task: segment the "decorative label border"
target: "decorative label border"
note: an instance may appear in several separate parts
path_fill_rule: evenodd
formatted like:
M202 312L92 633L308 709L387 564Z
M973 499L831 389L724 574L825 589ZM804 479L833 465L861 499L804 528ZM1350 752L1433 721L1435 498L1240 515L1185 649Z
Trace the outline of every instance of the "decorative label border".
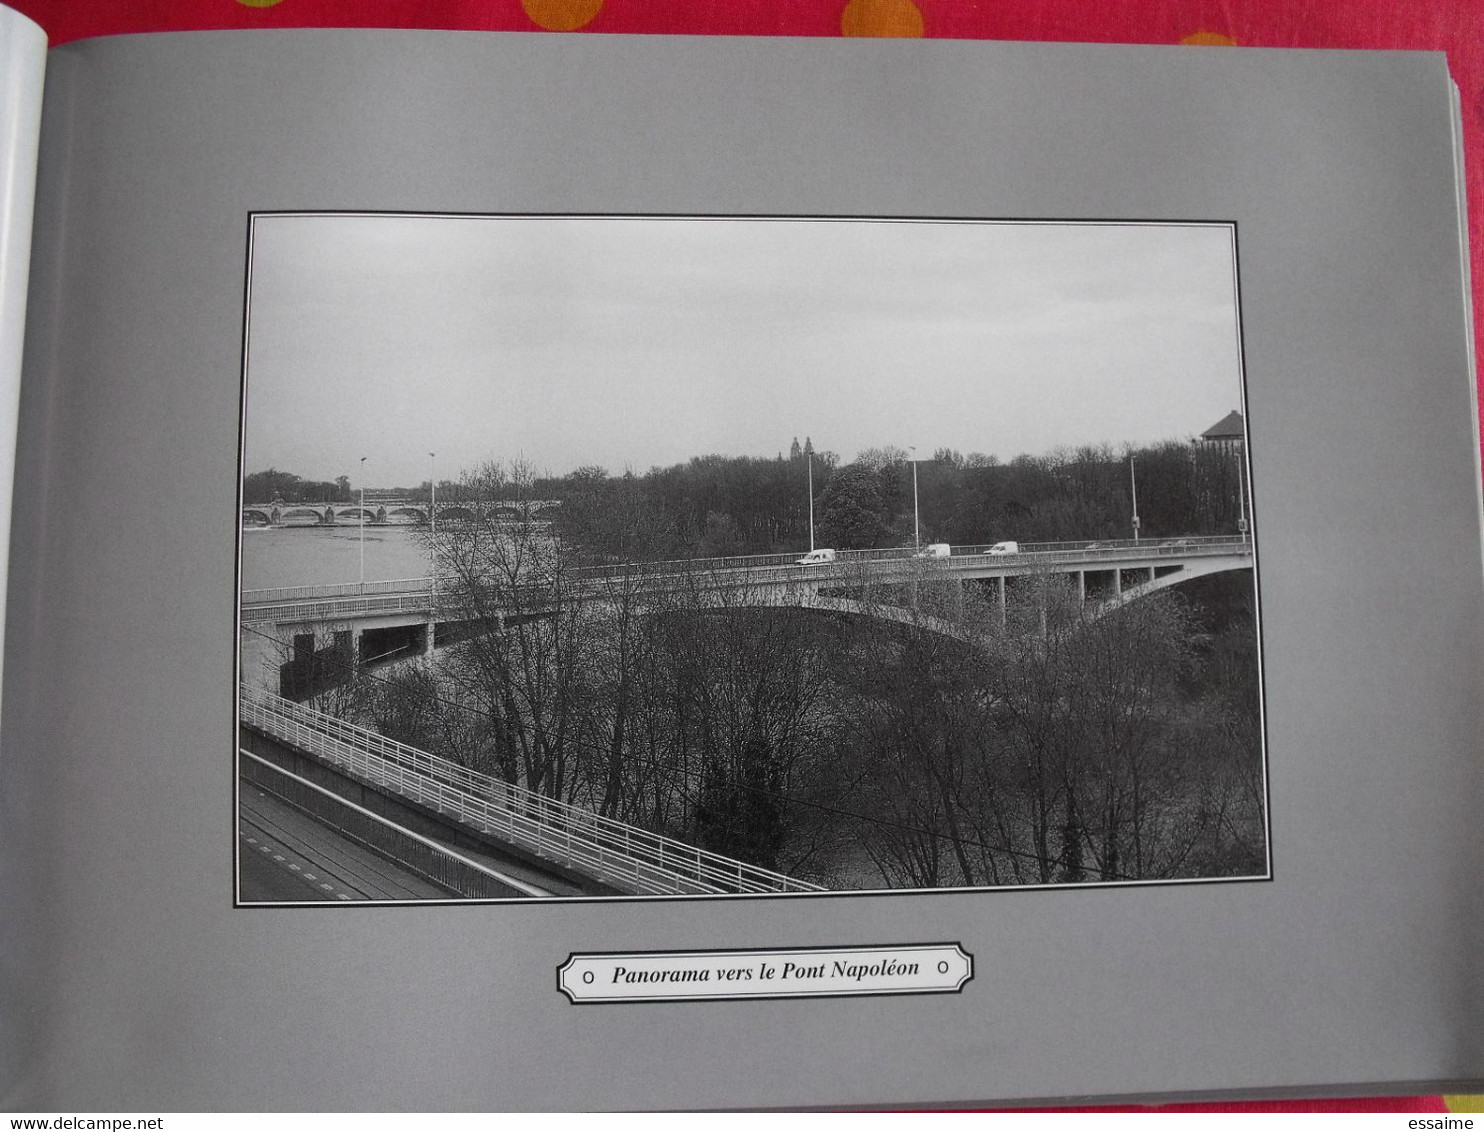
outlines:
M959 942L856 947L582 953L571 953L557 971L557 990L575 1005L618 1003L938 994L957 994L973 977L973 957Z

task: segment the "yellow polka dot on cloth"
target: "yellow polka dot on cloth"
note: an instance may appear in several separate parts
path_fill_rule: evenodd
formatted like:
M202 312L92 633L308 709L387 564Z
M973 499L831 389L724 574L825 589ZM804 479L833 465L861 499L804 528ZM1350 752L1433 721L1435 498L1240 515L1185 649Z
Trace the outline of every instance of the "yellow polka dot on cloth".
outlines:
M235 0L241 5L246 7L262 9L273 7L282 2L282 0Z
M924 35L923 15L913 0L849 0L841 15L841 33L846 36L905 37L920 37Z
M1224 34L1204 30L1200 30L1182 38L1179 43L1186 45L1211 46L1236 46L1236 40Z
M522 6L529 18L543 29L551 31L572 31L583 27L595 17L602 7L604 0L521 0Z

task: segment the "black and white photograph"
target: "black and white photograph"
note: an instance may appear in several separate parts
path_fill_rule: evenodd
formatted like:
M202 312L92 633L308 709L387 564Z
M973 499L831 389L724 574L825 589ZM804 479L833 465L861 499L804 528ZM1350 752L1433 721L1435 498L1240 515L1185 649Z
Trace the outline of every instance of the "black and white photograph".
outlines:
M1255 500L1246 421L1236 225L1219 220L1100 221L257 213L248 227L240 496L236 816L238 904L781 896L1260 880L1270 874Z

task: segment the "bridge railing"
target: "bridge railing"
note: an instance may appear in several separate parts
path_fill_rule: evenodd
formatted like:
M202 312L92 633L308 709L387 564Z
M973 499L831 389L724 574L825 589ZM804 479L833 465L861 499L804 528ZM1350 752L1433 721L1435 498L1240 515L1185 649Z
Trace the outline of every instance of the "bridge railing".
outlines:
M1017 568L1076 565L1113 568L1115 563L1140 562L1156 563L1181 558L1251 553L1251 542L1235 536L1208 536L1168 540L1089 544L1080 542L1072 543L1025 544L1014 554L988 554L992 546L954 546L949 557L921 557L909 548L884 551L842 552L834 561L802 567L793 565L752 567L733 570L739 584L800 582L903 579L917 569L959 572L976 566ZM871 567L882 567L873 574Z
M326 622L338 619L375 614L410 612L426 613L432 609L431 593L424 591L420 593L393 594L380 597L357 597L335 598L274 604L242 604L242 618L244 622L273 621L281 624L290 623Z
M532 792L283 699L243 686L239 694L242 721L383 786L577 871L642 894L821 892L818 886L718 854Z
M424 577L369 582L268 588L242 591L243 605L252 604L287 603L322 598L427 591L432 579Z
M1183 553L1202 554L1241 552L1242 547L1251 548L1251 540L1240 536L1190 536L1166 539L1106 540L1021 544L1016 554L994 555L1010 559L1038 558L1049 561L1127 557L1167 557ZM994 544L985 546L973 545L953 546L952 558L988 555Z
M596 578L644 574L701 573L718 570L784 567L796 565L803 552L790 553L634 562L578 567L571 573L578 578ZM1150 550L1174 541L1185 547L1234 546L1250 541L1243 536L1192 536L1168 539L1114 540L1082 540L1020 544L1019 555L1125 549ZM912 546L863 550L837 550L835 562L901 561L916 558L920 551ZM952 545L951 556L984 554L997 544Z

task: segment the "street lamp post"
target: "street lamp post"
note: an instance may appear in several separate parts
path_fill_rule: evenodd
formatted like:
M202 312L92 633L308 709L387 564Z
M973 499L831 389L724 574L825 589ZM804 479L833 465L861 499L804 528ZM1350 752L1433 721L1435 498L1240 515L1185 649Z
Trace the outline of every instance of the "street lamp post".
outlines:
M812 447L806 450L806 455L808 475L809 532L809 549L811 553L815 548L814 505L812 483Z
M436 556L436 452L430 452L430 503L429 507L430 541L431 592L436 600L436 585L437 581Z
M364 546L365 506L364 502L365 478L364 466L367 458L363 456L360 461L359 505L358 509L359 521L359 538L360 564L359 587L363 592L364 582Z
M914 550L920 550L920 526L918 498L917 460L915 456L915 446L909 446L909 450L912 454L914 517Z
M1239 491L1239 507L1238 530L1243 542L1247 540L1249 526L1245 488L1246 466L1244 443L1240 441L1236 444L1237 460L1237 471Z
M1135 474L1135 456L1129 455L1132 504L1132 520L1133 540L1136 544L1139 540L1140 521L1137 510L1137 494Z

